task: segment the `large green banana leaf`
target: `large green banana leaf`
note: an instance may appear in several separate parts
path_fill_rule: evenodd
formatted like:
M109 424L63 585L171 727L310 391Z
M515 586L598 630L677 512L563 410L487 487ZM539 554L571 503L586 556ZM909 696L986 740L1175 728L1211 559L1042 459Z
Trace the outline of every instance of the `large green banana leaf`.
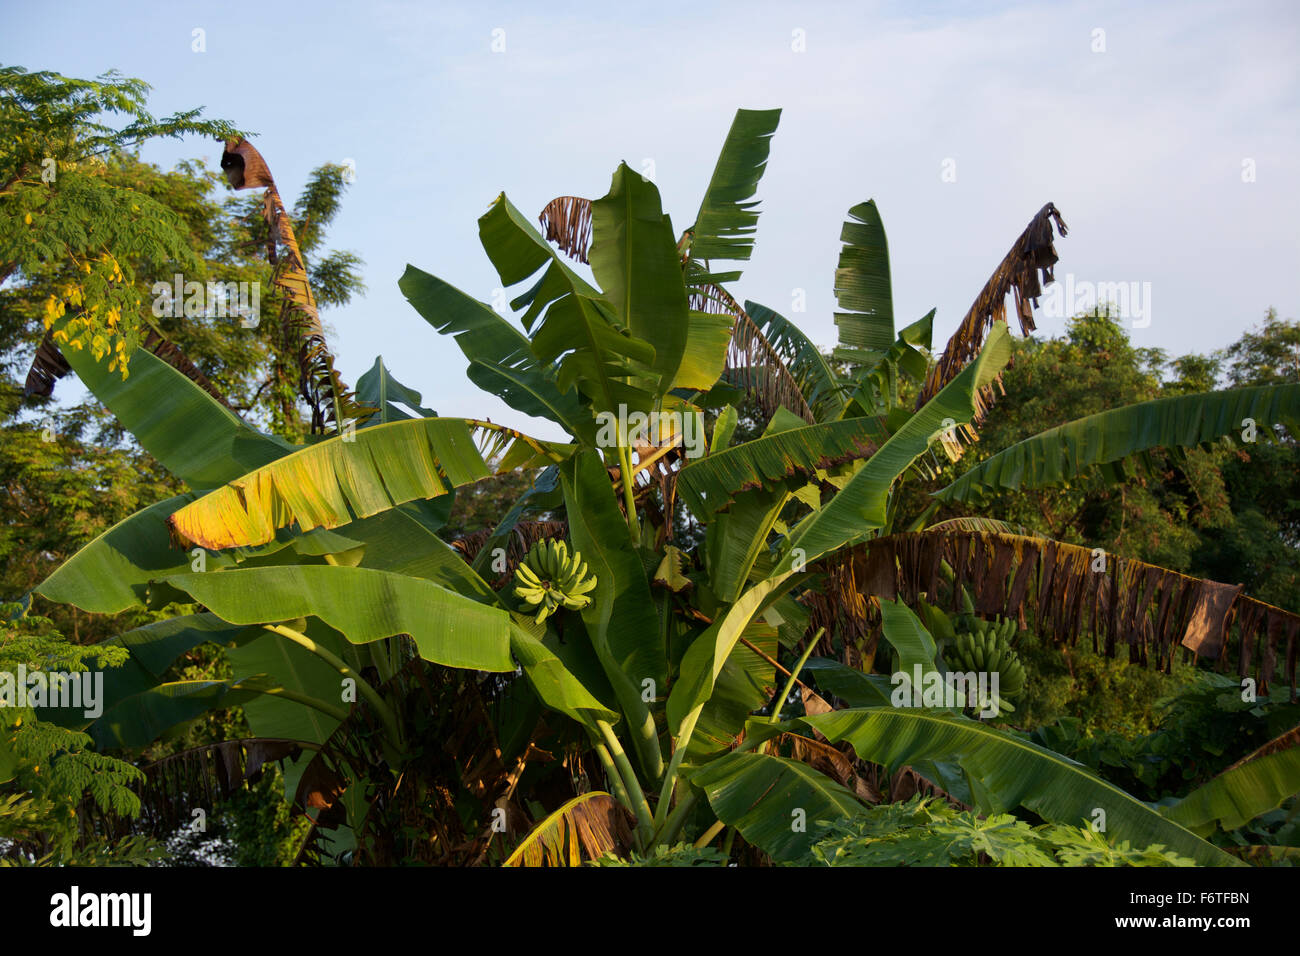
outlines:
M356 397L362 404L376 410L361 427L408 419L415 417L433 418L438 417L436 411L422 407L422 394L398 382L391 374L383 362L382 356L378 356L373 366L357 380ZM418 412L418 416L413 416L393 403L400 403Z
M103 645L126 647L129 656L121 666L103 669L102 696L98 702L105 713L126 699L161 684L167 671L179 657L203 643L211 642L227 646L247 640L251 636L249 628L222 621L214 615L206 613L180 616L152 623L107 639ZM86 718L82 708L71 712L57 708L37 708L37 714L40 719L71 727L83 728L100 718Z
M846 349L884 353L894 344L895 335L888 247L884 227L873 199L850 208L841 232L842 247L835 275L835 295L840 311L835 313L839 346Z
M66 349L66 358L84 384L117 418L147 452L153 455L168 471L196 490L214 488L291 452L297 447L281 439L258 431L233 414L182 373L144 349L138 349L130 360L130 375L124 381L119 372L109 372L106 362L97 362L88 350Z
M738 494L747 489L766 487L796 475L809 479L819 469L826 469L872 455L889 437L876 418L854 418L845 420L778 430L769 429L761 437L690 462L678 474L678 489L684 501L701 521L708 521L733 502Z
M1241 438L1253 429L1255 440L1274 440L1273 426L1283 424L1293 435L1300 434L1300 384L1259 386L1157 399L1091 415L1042 432L989 457L934 495L944 502L965 501L983 491L1036 488L1065 481L1094 466L1106 465L1152 449L1200 446L1232 434Z
M369 517L409 501L434 497L491 475L566 457L573 447L539 441L492 424L452 418L433 418L393 422L325 440L264 466L212 492L175 513L169 521L179 538L214 550L265 543L272 540L277 530L295 523L304 530L320 527L335 528L358 517ZM481 450L474 434L486 436L489 447Z
M147 602L150 581L190 569L193 559L189 552L173 545L166 522L169 515L196 498L192 492L147 507L124 519L84 546L37 586L36 593L56 603L73 605L91 613L113 614ZM234 554L209 554L205 559L213 570L236 563Z
M521 320L530 331L536 319L545 315L530 344L536 358L549 366L563 355L556 383L563 394L577 385L599 410L616 411L621 403L630 410L649 411L654 403L655 384L650 367L656 357L652 344L618 328L613 309L596 289L572 271L537 230L502 194L479 221L480 241L507 288L546 268L532 288L511 302L512 308L528 307Z
M896 341L883 355L850 349L835 349L834 358L866 366L853 372L853 378L860 386L846 410L855 414L865 414L875 411L880 403L891 412L900 407L900 386L904 377L918 383L924 383L929 366L928 358L921 350L930 349L934 309L917 321L901 330Z
M527 303L534 315L553 299L565 294L578 294L597 298L600 293L568 267L539 232L531 220L523 215L502 192L493 202L490 209L478 220L480 241L505 287L510 287L530 277L545 265L548 269L542 280L531 290L511 304L516 309ZM548 284L547 277L559 276ZM524 326L531 327L531 319L527 319Z
M900 600L893 601L881 598L879 602L882 618L882 636L893 648L897 655L897 670L906 678L907 686L911 686L918 666L923 679L932 672L937 673L935 661L937 650L934 640L915 613ZM959 705L965 702L958 700Z
M98 749L147 746L180 724L198 717L212 710L247 704L263 693L278 690L271 682L255 680L243 683L232 680L193 680L162 683L125 698L109 709L87 729Z
M440 333L452 336L470 363L467 374L470 380L524 414L549 419L590 444L594 439L594 424L590 410L581 404L576 393L560 393L553 368L539 364L532 352L530 340L508 321L487 305L471 298L442 280L408 264L398 286L416 311Z
M1073 825L1092 825L1104 818L1106 836L1144 847L1158 844L1210 866L1236 865L1238 861L1070 759L982 723L942 711L888 707L843 710L805 718L800 721L825 735L833 743L847 739L860 758L895 768L926 760L957 762L966 771L977 806L984 813L1005 812L1021 805L1049 821Z
M569 671L558 657L530 632L526 623L516 621L512 624L510 635L511 648L529 682L545 706L564 714L593 730L597 720L613 724L619 720L619 714L600 703L575 675Z
M824 696L833 695L839 698L850 707L891 707L892 684L888 676L880 674L868 674L832 659L817 657L812 657L805 663L802 674L815 682L818 689Z
M420 393L398 382L383 364L382 357L377 357L374 366L358 379L355 398L363 405L378 410L357 427L363 428L415 418L438 418L437 411L423 407ZM409 503L406 510L434 532L446 525L455 501L455 491L433 498ZM411 415L393 403L398 401L419 414Z
M366 544L366 551L361 563L362 567L425 579L481 603L498 604L498 598L487 583L466 562L462 554L442 539L424 523L405 510L418 503L412 502L371 517L358 520L344 527L347 534Z
M1300 792L1300 746L1294 746L1253 759L1226 771L1195 790L1178 802L1161 810L1168 819L1202 836L1207 836L1219 826L1228 831L1238 828L1258 816L1276 808Z
M760 486L734 495L729 508L713 514L706 530L706 558L711 587L720 600L729 604L738 598L758 561L768 552L768 537L790 495L790 486L802 483L801 479L779 481L775 486ZM719 452L701 461L705 462L746 449L780 434L788 434L802 428L804 420L779 408L757 441ZM682 488L681 479L690 466L678 474L678 487ZM702 497L693 491L691 496Z
M706 532L707 566L711 588L720 600L728 603L736 600L746 584L757 562L768 550L768 538L784 506L790 499L790 493L783 488L757 488L739 494L727 511L715 515Z
M641 731L633 736L638 754L646 770L656 777L662 760L648 703L642 698L649 679L655 698L661 695L668 682L666 653L643 562L631 544L626 526L600 458L592 451L582 451L560 468L572 544L597 580L590 604L581 611L588 635L630 727Z
M703 790L714 813L720 821L737 828L749 843L758 846L778 861L793 861L805 856L819 836L833 823L863 812L864 806L851 791L803 762L750 751L721 757L688 774L691 783Z
M742 637L766 655L768 660L744 644L737 646L720 671L712 693L702 709L689 745L686 762L699 765L732 749L737 738L754 712L768 703L785 678L783 674L779 680L769 659L775 659L777 652L776 629L766 622L756 621L747 628Z
M665 394L676 378L679 387L710 388L718 377L705 378L707 356L692 354L693 369L679 377L688 339L688 300L675 240L668 217L663 213L659 193L654 184L621 163L615 172L608 195L592 203L591 269L620 323L635 338L649 343L655 351L651 367L657 379L656 394Z
M887 507L893 482L927 450L932 439L946 429L971 422L976 414L979 390L990 382L1002 371L1010 357L1010 337L1005 322L999 322L991 329L980 355L901 426L827 504L812 515L792 534L789 548L777 570L789 569L801 556L807 563L846 544L863 539L867 533L885 527L887 520Z
M691 644L683 657L678 677L670 692L666 707L670 731L678 738L676 745L679 750L686 746L698 720L701 709L713 692L716 680L740 638L755 618L789 590L807 578L809 573L785 572L766 578L752 586Z
M742 110L736 112L693 226L689 249L691 259L739 261L750 259L759 212L753 197L766 166L770 148L770 140L779 122L781 110ZM741 273L710 276L708 281L717 282L734 281Z
M592 401L598 411L617 411L623 405L630 411L649 411L653 405L653 380L649 368L655 357L654 347L647 341L623 333L613 323L613 316L603 301L579 295L566 295L552 303L532 340L533 353L544 362L559 360L558 386L567 392L575 386Z
M509 615L422 579L384 571L353 567L292 565L172 576L167 581L230 623L247 625L278 622L316 616L357 645L401 634L409 634L424 659L451 667L503 672L516 669L509 655Z
M276 634L262 632L262 636L227 652L235 681L246 682L265 674L272 683L293 693L296 700L277 694L256 694L242 703L244 714L254 735L325 744L342 723L337 716L303 704L302 697L341 703L341 676L332 666L296 643ZM309 620L304 633L315 642L355 666L355 650L341 634L317 620ZM306 754L284 765L284 791L288 800L293 798L312 755Z

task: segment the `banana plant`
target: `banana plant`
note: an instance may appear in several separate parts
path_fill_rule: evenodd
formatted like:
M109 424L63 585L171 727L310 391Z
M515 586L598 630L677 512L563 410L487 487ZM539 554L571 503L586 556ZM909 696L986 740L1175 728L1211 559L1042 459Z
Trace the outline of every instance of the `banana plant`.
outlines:
M959 584L972 580L969 563L898 542L899 485L935 475L936 452L956 457L991 404L991 391L1010 356L1010 333L992 299L1031 293L1051 261L1051 205L1036 217L938 365L926 362L932 315L895 332L884 231L873 202L852 208L835 281L844 374L831 366L788 320L730 297L716 263L748 260L757 213L753 199L780 111L738 111L694 223L678 236L652 183L620 164L603 199L559 198L544 210L540 231L502 193L479 220L480 240L504 287L523 286L511 303L517 322L413 265L398 284L417 313L464 352L469 379L519 412L563 427L570 442L545 441L491 422L437 416L378 362L358 384L358 399L375 411L353 429L299 447L256 431L166 364L139 353L125 382L79 352L68 359L83 381L190 491L129 517L80 551L36 589L41 596L99 613L173 605L190 612L115 638L132 653L89 731L101 746L141 746L213 707L242 706L258 736L300 741L311 755L288 769L288 789L321 827L350 832L363 859L377 812L399 812L431 767L429 727L455 713L455 776L477 809L447 812L469 826L470 861L559 862L737 834L776 860L798 860L832 821L861 812L871 794L845 753L892 768L908 766L985 813L1023 807L1053 822L1090 823L1101 810L1113 838L1164 846L1211 866L1237 862L1183 826L1064 757L962 715L960 706L894 707L876 675L810 656L823 632L808 615L836 562L872 556L871 590L858 594L898 657L927 673L937 668L934 639L915 613L918 554ZM1116 420L1150 424L1126 442L1072 441L1067 468L1082 469L1157 447L1219 440L1243 408L1265 422L1293 422L1300 397L1285 387L1244 397L1213 396ZM473 555L436 536L453 491L515 469L537 477ZM528 802L529 773L560 746L577 746L576 774L592 764L608 791L577 785L576 799ZM1043 482L1064 473L1051 437L984 471L990 481ZM227 646L234 675L228 680L168 681L165 672L182 653L209 640ZM772 409L762 436L733 446L736 383L749 384ZM511 543L537 510L562 511L565 525L526 555ZM835 710L798 680L805 667L850 707ZM708 411L717 414L704 456L691 456L689 437ZM673 544L675 516L704 529L698 547ZM922 401L906 408L899 381L916 379ZM969 472L956 500L987 479ZM650 434L631 422L670 421Z

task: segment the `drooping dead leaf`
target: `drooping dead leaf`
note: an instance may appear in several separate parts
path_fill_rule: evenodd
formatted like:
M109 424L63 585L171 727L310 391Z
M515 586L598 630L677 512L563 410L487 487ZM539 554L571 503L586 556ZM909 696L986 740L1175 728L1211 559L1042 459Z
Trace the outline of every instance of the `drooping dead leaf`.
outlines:
M312 411L312 431L321 434L329 423L341 429L345 419L362 420L374 409L359 405L334 368L334 359L328 347L305 265L289 218L268 167L258 151L244 138L227 142L220 164L234 189L265 188L263 216L268 226L268 258L275 266L272 281L285 295L281 316L282 328L299 342L300 394Z
M1022 333L1027 335L1034 330L1033 311L1044 285L1053 282L1053 268L1058 259L1053 242L1053 221L1061 237L1068 235L1068 230L1055 206L1048 202L1033 218L988 280L959 326L948 342L940 359L931 369L917 399L917 409L922 406L979 354L986 334L996 321L1006 319L1006 296L1013 295ZM982 391L980 404L986 409L993 401L993 383ZM982 419L982 414L976 414L976 423Z
M592 205L589 199L572 196L561 196L550 201L539 216L546 240L554 243L567 255L584 264L589 264L588 253L592 235Z

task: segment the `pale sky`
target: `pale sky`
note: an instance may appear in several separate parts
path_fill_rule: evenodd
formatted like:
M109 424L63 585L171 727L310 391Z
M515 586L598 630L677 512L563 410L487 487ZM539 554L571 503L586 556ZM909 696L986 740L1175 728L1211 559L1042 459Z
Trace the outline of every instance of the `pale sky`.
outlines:
M113 68L154 85L150 108L157 115L199 106L250 131L287 199L295 198L314 165L353 159L358 175L330 232L330 244L363 256L368 295L326 315L343 376L351 384L382 353L391 371L441 413L528 424L467 381L461 352L431 330L403 299L396 283L408 261L487 301L499 282L478 242L476 220L503 189L518 208L534 215L555 195L603 196L620 159L641 170L648 160L678 233L691 223L736 108L784 109L759 194L762 204L755 252L733 292L785 313L823 346L834 343L832 279L847 208L874 197L889 235L896 316L900 327L936 306L936 347L946 339L1032 214L1050 200L1061 210L1071 234L1058 242L1058 277L1079 290L1091 283L1136 283L1134 343L1179 353L1222 348L1276 307L1283 318L1300 318L1300 5L1294 2L970 4L768 3L359 3L71 3L1 0L0 62L87 78ZM143 158L168 166L183 157L220 158L216 143L192 140L147 146ZM1065 310L1038 318L1042 335L1061 332ZM797 289L806 291L806 313L791 311ZM202 29L206 50L194 52L194 29Z

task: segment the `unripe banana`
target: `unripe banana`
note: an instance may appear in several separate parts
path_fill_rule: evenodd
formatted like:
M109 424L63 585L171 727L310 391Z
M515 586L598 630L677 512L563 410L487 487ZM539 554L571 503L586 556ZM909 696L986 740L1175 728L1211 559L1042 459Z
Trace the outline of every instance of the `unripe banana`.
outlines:
M556 539L544 539L535 543L515 572L515 595L528 604L537 607L536 620L540 623L549 615L563 608L579 610L590 605L593 598L586 596L598 583L596 578L587 576L587 566L578 551L570 552L566 542Z

